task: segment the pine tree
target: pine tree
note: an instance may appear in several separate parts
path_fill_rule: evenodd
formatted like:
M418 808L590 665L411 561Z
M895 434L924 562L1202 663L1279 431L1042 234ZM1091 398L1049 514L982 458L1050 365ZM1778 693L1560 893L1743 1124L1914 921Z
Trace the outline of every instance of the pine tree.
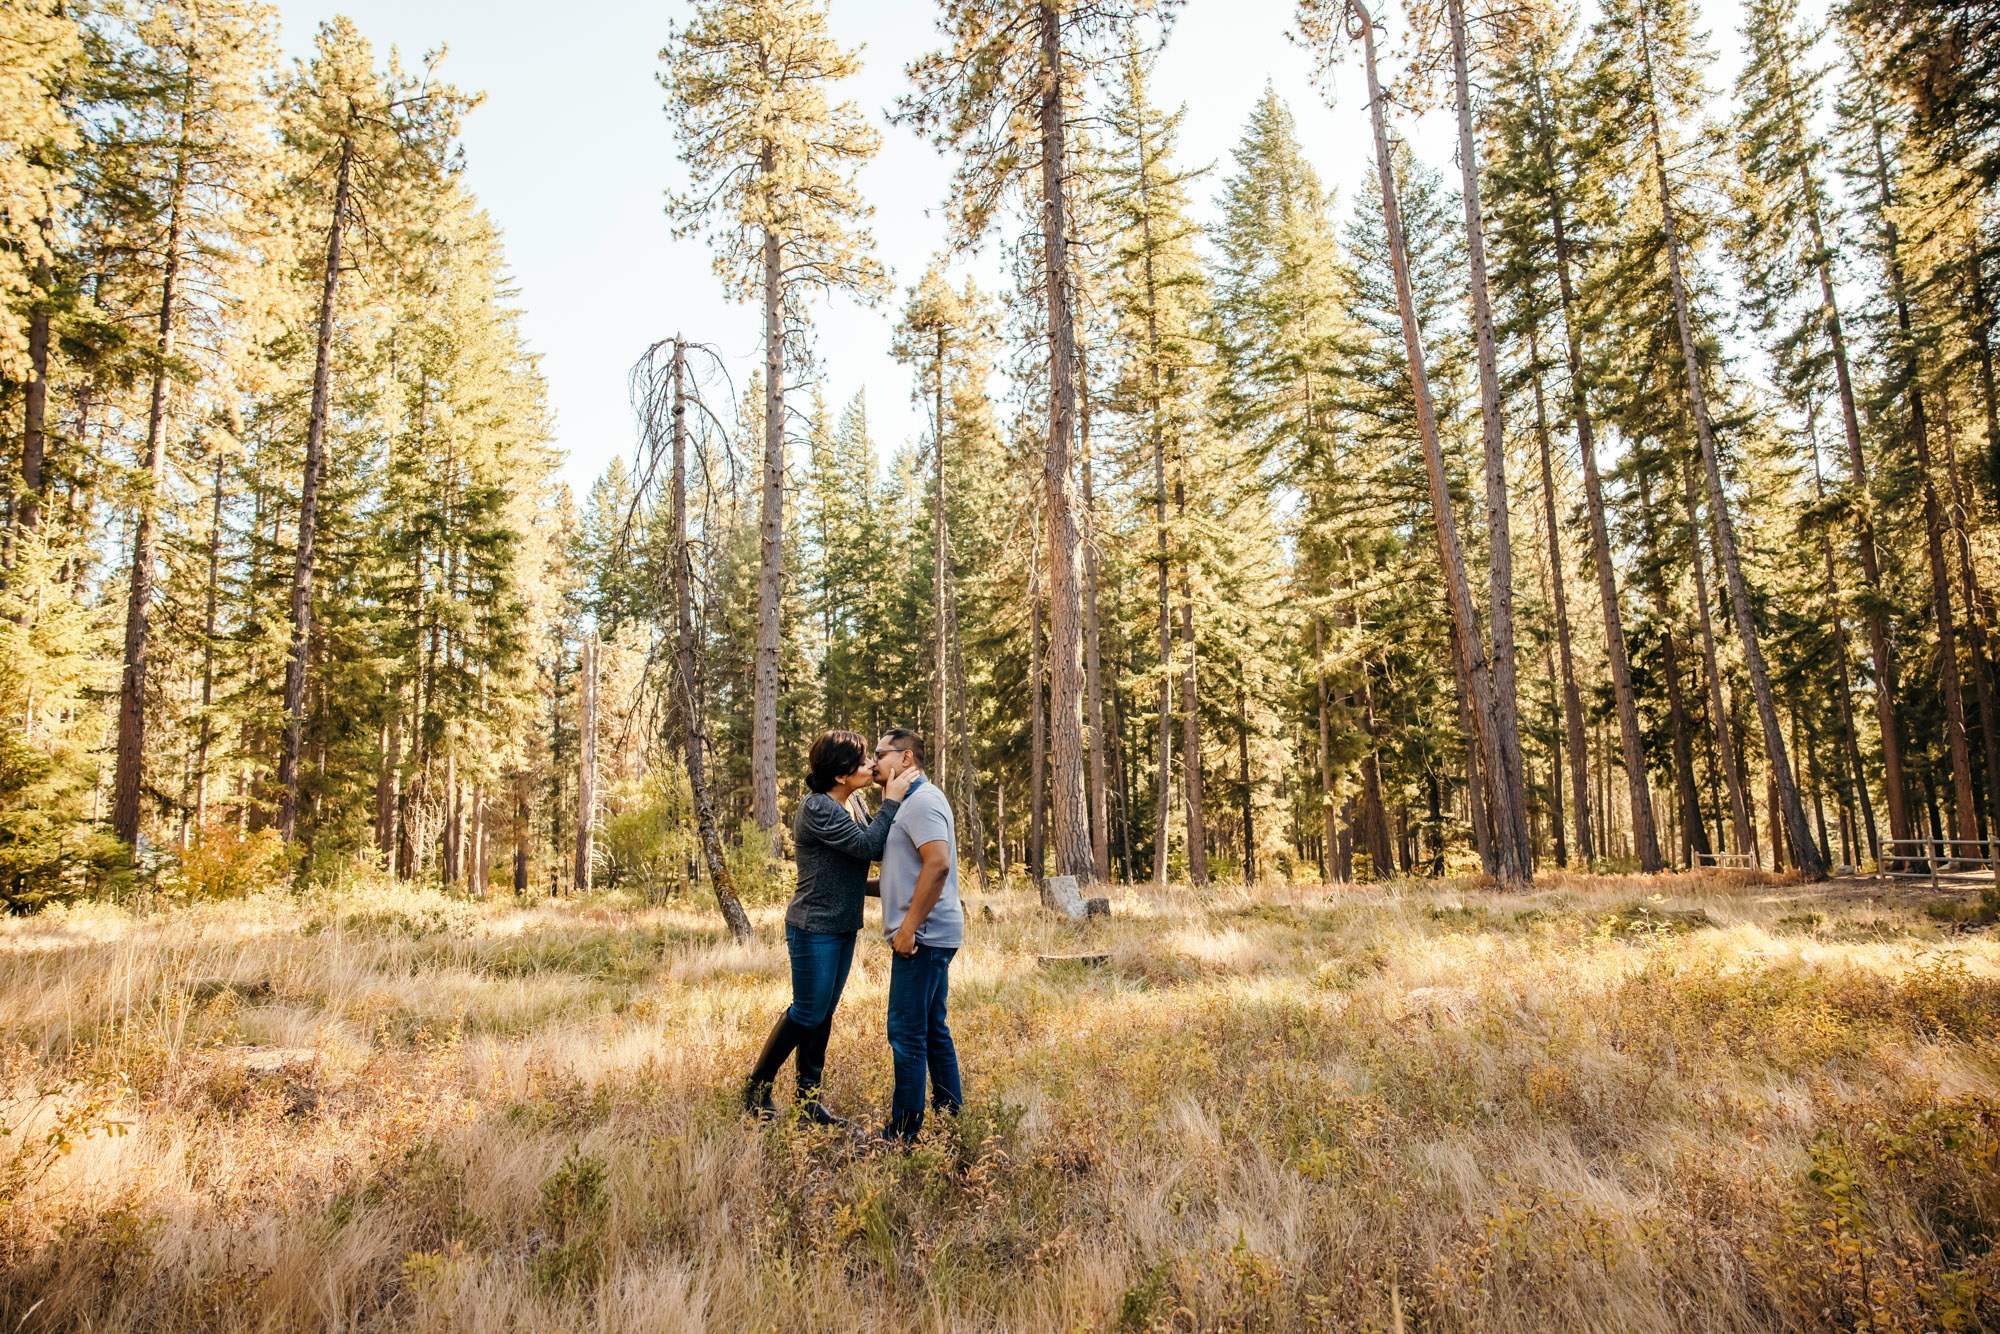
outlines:
M1318 597L1331 600L1338 582L1341 538L1347 527L1338 394L1334 369L1347 355L1354 337L1344 305L1348 297L1330 217L1332 198L1304 157L1290 111L1267 85L1234 152L1235 172L1224 185L1220 221L1210 235L1218 253L1209 335L1218 356L1216 396L1224 427L1254 442L1262 458L1298 477L1313 479L1307 490L1313 516L1302 529L1305 545L1299 573L1314 580ZM1352 695L1341 701L1342 733L1338 756L1326 664L1327 611L1340 623L1351 609L1338 601L1313 611L1313 693L1317 726L1322 871L1342 881L1351 875L1352 834L1341 831L1336 772L1356 762L1348 741ZM1377 815L1364 792L1361 820Z
M1127 418L1150 461L1157 559L1160 719L1154 884L1165 884L1173 682L1179 676L1183 783L1190 879L1198 886L1207 882L1201 714L1198 706L1197 639L1189 561L1198 558L1198 536L1188 523L1188 486L1204 424L1200 420L1205 377L1200 336L1206 288L1192 242L1197 230L1186 214L1188 176L1171 165L1180 117L1162 114L1147 100L1145 57L1129 49L1110 111L1110 133L1104 187L1111 209L1117 270L1110 297L1118 320L1116 332L1117 375L1109 402ZM1180 662L1173 647L1176 610L1172 604L1170 579L1178 567ZM1167 515L1169 475L1173 480L1176 516Z
M1503 740L1512 711L1499 708L1469 588L1458 522L1455 515L1412 285L1386 120L1376 67L1374 21L1360 0L1344 0L1357 15L1369 91L1380 204L1396 288L1410 380L1454 636L1454 656L1461 675L1476 751L1485 762L1489 793L1506 793L1511 782L1504 758L1509 743L1518 751L1518 736L1510 743ZM1509 887L1530 882L1531 871L1519 846L1509 842L1494 850L1493 869ZM1324 51L1332 39L1331 24L1345 15L1302 4L1301 18L1310 38ZM1511 794L1489 798L1500 819L1512 820L1515 810ZM1483 815L1474 814L1475 833L1485 822Z
M833 42L822 5L763 0L705 0L688 24L674 28L660 59L690 190L670 197L669 210L685 233L708 225L717 274L739 299L761 299L764 325L764 394L756 632L755 716L751 739L753 816L760 829L774 832L778 821L777 763L786 454L787 328L803 321L810 296L841 291L872 302L886 287L882 270L869 254L873 240L862 224L871 211L855 189L854 175L875 153L881 140L852 103L830 103L829 88L859 70L859 59Z
M150 339L147 401L127 605L112 809L112 830L129 844L139 838L152 615L162 493L170 449L170 387L184 369L213 363L226 331L201 318L209 301L229 302L238 295L245 269L253 262L248 214L260 190L269 112L259 90L272 65L263 7L224 0L164 0L133 14L112 68L98 73L97 98L116 106L116 118L93 152L94 186L120 209L116 222L129 261L107 275L123 300L147 312ZM206 297L194 317L193 357L180 344L190 322L189 286Z
M1607 185L1578 114L1583 98L1562 56L1574 26L1573 16L1552 6L1523 11L1495 68L1495 104L1507 110L1496 117L1492 197L1504 251L1521 246L1528 254L1501 262L1501 272L1531 286L1520 297L1530 311L1540 301L1561 317L1564 332L1569 404L1582 471L1592 566L1597 579L1606 653L1626 777L1634 843L1643 872L1659 871L1661 861L1610 533L1611 518L1601 480L1591 396L1591 369L1585 354L1590 319L1578 280L1587 263L1591 239L1585 220L1603 211L1600 200ZM1608 852L1608 814L1597 848Z
M1506 468L1505 424L1488 276L1478 146L1475 135L1469 67L1473 60L1464 0L1444 0L1458 149L1474 343L1479 381L1486 505L1485 520L1489 570L1490 667L1494 730L1485 753L1490 773L1492 820L1499 877L1503 884L1527 884L1532 877L1525 769L1519 734L1512 550Z
M280 127L292 159L287 181L302 210L318 208L325 220L325 245L290 597L291 639L283 696L288 725L277 778L283 794L279 825L286 842L293 839L297 817L317 524L326 463L325 443L332 388L330 372L345 247L391 249L401 230L422 224L427 198L456 168L450 157L460 115L474 102L447 85L437 84L428 65L420 77L407 76L393 55L385 72L374 69L371 47L346 18L321 25L313 54L284 86Z
M1609 9L1596 37L1602 51L1598 74L1611 121L1623 120L1622 131L1642 159L1633 160L1634 176L1649 176L1655 189L1685 380L1686 398L1705 472L1710 521L1756 705L1787 836L1808 879L1823 878L1796 787L1742 571L1736 533L1723 484L1682 253L1676 195L1670 171L1663 114L1683 113L1702 104L1703 92L1695 62L1691 15L1675 2L1638 1Z
M1822 71L1809 66L1810 36L1800 29L1795 0L1757 0L1746 8L1744 35L1750 52L1737 86L1743 109L1736 138L1742 185L1735 200L1738 224L1735 240L1752 309L1763 329L1778 336L1776 351L1789 394L1825 396L1825 375L1830 368L1844 436L1859 562L1869 595L1865 607L1892 840L1911 837L1895 690L1897 671L1887 618L1860 411L1835 284L1837 221L1822 167L1829 147L1814 129ZM1823 334L1824 350L1813 346Z
M1041 229L1040 281L1046 306L1048 422L1042 468L1048 546L1054 823L1057 873L1094 880L1083 750L1083 653L1081 535L1074 470L1077 365L1068 218L1069 161L1068 105L1080 78L1101 56L1106 36L1124 36L1144 0L1107 0L1084 9L1066 10L1054 0L943 0L938 27L950 45L918 59L908 71L917 91L899 102L898 118L961 156L954 184L953 212L958 235L968 243L984 234L1009 191L1028 193L1039 206ZM1037 128L1032 139L1017 128L1031 123Z

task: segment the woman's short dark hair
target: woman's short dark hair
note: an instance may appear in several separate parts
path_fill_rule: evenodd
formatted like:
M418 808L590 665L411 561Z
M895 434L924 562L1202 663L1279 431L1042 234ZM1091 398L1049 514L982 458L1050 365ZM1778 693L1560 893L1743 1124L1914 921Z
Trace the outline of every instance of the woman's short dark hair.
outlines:
M830 791L837 782L859 768L868 759L868 746L864 738L850 731L830 730L817 737L808 749L809 771L805 784L812 792L823 793Z

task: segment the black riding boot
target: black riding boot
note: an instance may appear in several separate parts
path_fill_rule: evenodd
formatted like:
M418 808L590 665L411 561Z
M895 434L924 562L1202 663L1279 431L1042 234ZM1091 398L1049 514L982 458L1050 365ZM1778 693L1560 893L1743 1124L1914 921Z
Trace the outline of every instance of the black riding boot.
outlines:
M769 1035L755 1067L746 1081L743 1093L745 1110L761 1119L773 1119L777 1113L770 1096L776 1076L786 1060L811 1032L793 1021L788 1010L783 1013Z
M821 1025L807 1032L800 1041L797 1052L796 1069L799 1101L808 1119L820 1125L841 1126L847 1122L828 1111L822 1101L822 1082L826 1053L831 1034L832 1022L831 1017Z

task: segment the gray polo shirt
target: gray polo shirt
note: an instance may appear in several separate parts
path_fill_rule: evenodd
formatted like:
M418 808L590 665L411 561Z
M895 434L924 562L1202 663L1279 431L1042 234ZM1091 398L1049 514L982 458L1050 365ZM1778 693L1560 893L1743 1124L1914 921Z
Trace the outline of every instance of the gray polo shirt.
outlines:
M954 817L948 801L936 785L920 777L905 795L881 856L880 881L885 939L893 939L911 905L922 866L920 846L940 839L948 844L948 870L941 894L926 919L916 927L915 942L933 947L958 948L964 944L964 914L960 903Z

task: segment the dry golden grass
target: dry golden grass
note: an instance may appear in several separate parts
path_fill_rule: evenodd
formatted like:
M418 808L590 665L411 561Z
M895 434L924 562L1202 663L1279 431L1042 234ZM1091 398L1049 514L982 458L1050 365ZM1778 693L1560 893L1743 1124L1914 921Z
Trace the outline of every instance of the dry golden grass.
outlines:
M277 895L139 917L99 906L1 923L0 1327L9 1330L1300 1330L1423 1329L1961 1329L1999 1324L2000 951L1986 935L1947 935L1911 912L1738 875L1665 879L1552 877L1527 897L1430 882L1330 891L1124 892L1086 940L1110 965L1037 967L1036 955L1084 947L1025 895L974 896L972 939L954 969L953 1012L970 1104L909 1154L871 1154L841 1134L747 1123L733 1112L741 1074L788 991L777 909L761 912L755 945L730 945L709 912L593 902L473 902L386 886L304 901ZM865 932L834 1040L828 1085L835 1107L878 1121L889 1097L883 945Z

